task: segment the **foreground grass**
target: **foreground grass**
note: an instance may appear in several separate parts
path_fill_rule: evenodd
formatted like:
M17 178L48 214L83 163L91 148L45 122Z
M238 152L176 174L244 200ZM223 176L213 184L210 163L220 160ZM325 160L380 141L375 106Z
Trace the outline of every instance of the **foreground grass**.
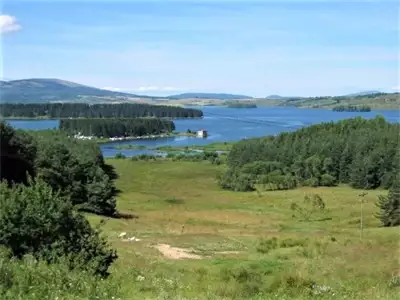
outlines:
M398 273L398 228L381 228L373 215L376 211L375 203L377 196L386 191L369 191L364 206L364 234L360 240L360 212L359 191L347 187L325 188L305 188L289 191L258 193L238 193L220 190L215 181L215 175L222 167L204 163L160 161L144 162L133 162L129 160L109 160L120 176L116 185L122 192L118 199L118 209L124 213L137 215L134 219L108 219L103 228L120 257L113 267L111 282L118 282L120 297L127 299L214 299L316 299L398 299L398 289L394 287ZM329 211L322 220L305 222L291 215L290 202L302 200L306 193L316 193L323 197ZM204 258L200 260L169 260L151 246L159 244L166 244L189 249ZM139 242L126 242L117 237L122 232L140 238ZM101 220L96 216L88 216L94 225ZM271 242L273 237L277 237L277 243Z

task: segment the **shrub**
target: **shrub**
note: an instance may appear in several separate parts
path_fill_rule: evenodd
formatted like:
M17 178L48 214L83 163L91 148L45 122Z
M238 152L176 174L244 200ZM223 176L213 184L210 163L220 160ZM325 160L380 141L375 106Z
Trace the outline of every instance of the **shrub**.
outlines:
M299 215L303 219L307 221L311 220L312 217L320 213L324 213L325 211L325 204L322 198L317 194L312 194L314 195L306 195L303 200L300 204L296 203L292 203L291 206L291 210L292 210Z
M120 290L115 281L103 280L83 270L70 270L67 264L61 262L52 264L49 264L45 261L36 259L30 255L24 256L21 260L9 257L0 253L0 298L3 300L22 300L29 299L33 300L52 299L92 299L107 300L120 297Z
M222 296L228 296L229 298L244 297L250 297L258 294L262 292L263 286L263 277L265 273L259 265L253 264L243 264L245 265L240 265L233 268L223 268L221 271L221 277L224 283L219 288L219 294Z
M31 254L37 258L41 258L49 262L56 262L63 256L71 269L80 268L95 274L106 276L108 268L117 257L116 253L109 246L105 239L100 236L100 232L91 228L87 220L80 214L73 210L73 207L68 198L61 197L58 193L54 193L50 186L39 180L35 182L31 181L29 186L20 185L7 188L5 183L0 183L0 244L10 249L12 255L20 258L27 254Z
M278 248L278 239L275 237L271 238L273 239L264 239L260 241L256 248L257 252L265 254L266 253L270 252L270 251L275 249Z
M336 186L336 178L331 175L327 174L323 174L321 177L320 181L320 185L323 186Z
M118 152L117 154L116 152L115 159L124 159L127 157L125 155L120 152Z

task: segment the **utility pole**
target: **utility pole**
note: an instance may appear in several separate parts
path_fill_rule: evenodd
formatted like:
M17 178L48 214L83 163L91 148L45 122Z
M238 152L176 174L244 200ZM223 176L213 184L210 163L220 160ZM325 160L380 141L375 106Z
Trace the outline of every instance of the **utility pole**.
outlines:
M361 192L363 193L359 194L359 197L361 197L360 202L360 239L364 238L363 237L363 206L364 198L367 194L367 192Z

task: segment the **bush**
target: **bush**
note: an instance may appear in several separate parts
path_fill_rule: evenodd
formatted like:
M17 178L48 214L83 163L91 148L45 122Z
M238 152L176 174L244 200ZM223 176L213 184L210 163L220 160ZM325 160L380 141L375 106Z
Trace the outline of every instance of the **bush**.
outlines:
M269 253L270 251L275 249L278 248L278 239L275 237L271 238L273 239L264 239L260 241L256 248L257 252L265 254L265 253Z
M61 262L48 265L46 261L36 259L30 255L24 256L21 260L2 255L0 248L0 298L3 300L22 300L29 299L33 300L52 299L96 299L103 300L115 299L120 296L120 290L117 284L113 281L107 280L102 280L86 271L82 270L70 270L67 264Z
M148 154L142 154L132 157L132 160L136 160L135 161L139 160L143 161L141 160L147 161L152 160L156 161L157 159L158 158L154 155Z
M227 172L219 173L217 176L218 184L224 189L230 189L236 191L254 191L256 188L256 176L251 174L242 173L238 170L234 171L230 170Z
M337 185L335 177L334 177L331 175L327 174L323 174L321 177L320 182L320 186L326 186L330 187L331 186L335 186Z
M108 268L117 257L116 253L109 246L105 239L100 236L100 232L91 228L87 220L80 214L74 211L73 207L68 198L61 197L58 193L54 193L50 186L39 180L35 182L30 181L28 186L19 185L8 188L5 183L0 183L0 244L10 249L12 255L20 258L27 254L31 254L35 257L43 259L49 262L55 262L64 257L71 269L80 268L94 274L106 276Z
M223 268L221 271L221 277L224 283L219 287L218 293L222 296L226 296L230 298L243 297L250 297L258 294L262 292L263 288L263 283L264 271L259 265L255 264L244 264L227 269Z
M118 152L117 154L116 152L115 159L124 159L127 157L125 155L120 152Z
M312 194L314 195L306 195L303 200L300 204L296 203L292 203L291 206L291 210L292 210L299 215L302 219L306 221L310 221L312 217L321 213L325 213L325 204L322 198L317 194Z
M284 239L280 241L275 237L274 237L270 239L261 239L258 244L256 248L257 252L265 254L270 252L272 250L280 248L288 248L306 245L307 241L302 239L298 239L300 240L290 238Z

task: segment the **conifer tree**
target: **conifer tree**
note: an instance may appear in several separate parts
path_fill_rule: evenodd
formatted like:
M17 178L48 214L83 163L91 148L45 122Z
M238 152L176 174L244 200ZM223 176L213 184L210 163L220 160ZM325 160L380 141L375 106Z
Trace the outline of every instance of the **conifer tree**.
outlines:
M381 222L383 226L387 227L392 226L396 226L400 225L400 206L399 208L400 200L400 177L398 174L394 180L392 186L389 190L388 196L379 196L379 201L378 199L377 205L381 211L377 215Z

